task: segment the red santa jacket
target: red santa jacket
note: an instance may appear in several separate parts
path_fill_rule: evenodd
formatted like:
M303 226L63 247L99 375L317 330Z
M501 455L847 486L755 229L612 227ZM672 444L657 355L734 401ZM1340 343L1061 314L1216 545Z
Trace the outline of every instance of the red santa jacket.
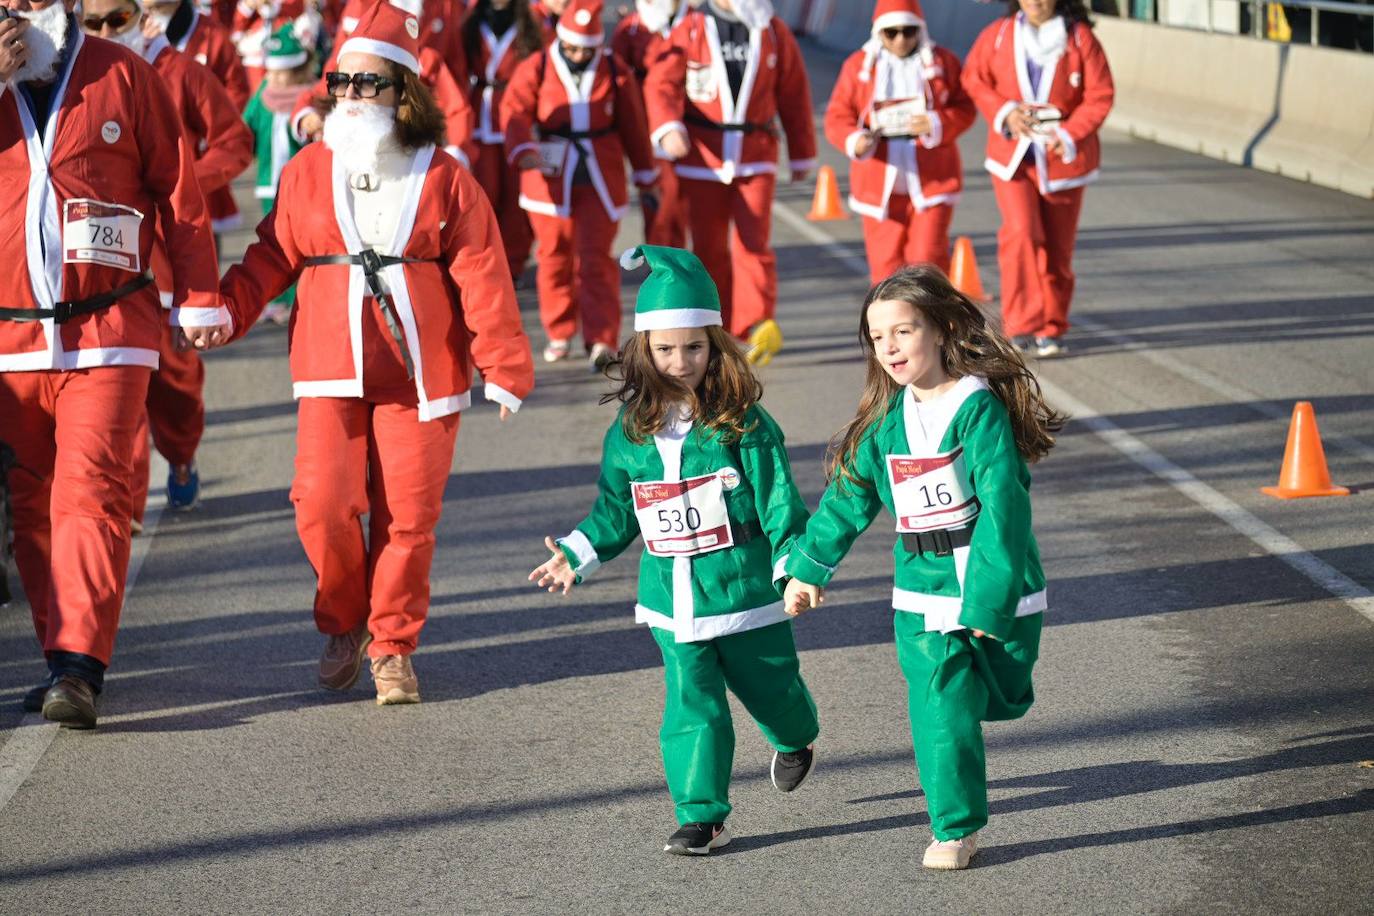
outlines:
M158 74L130 50L73 30L67 73L53 85L50 115L41 135L15 84L0 86L0 171L8 178L0 184L0 248L12 254L9 269L0 272L0 309L52 309L56 302L87 299L127 285L149 269L157 223L162 224L173 270L173 325L208 326L228 320L217 293L217 266L208 215L194 172L194 156L180 126L179 115ZM55 325L52 319L20 322L0 320L0 371L67 370L109 365L158 366L161 316L156 289L150 285L123 297L109 308Z
M509 80L523 60L516 45L518 28L512 25L499 39L486 23L482 22L479 27L481 41L476 54L468 63L471 69L472 89L471 103L476 117L475 137L480 144L499 145L504 143L500 113L501 97ZM530 53L529 58L537 56Z
M828 103L824 123L826 139L850 158L850 207L855 213L881 220L886 218L890 199L899 171L904 172L907 192L918 210L955 200L962 188L962 167L956 140L976 119L976 107L961 87L958 57L944 48L917 51L925 86L925 109L932 122L932 132L915 139L880 139L864 158L855 157L855 143L865 130L876 126L874 99L885 52L871 58L864 49L847 58Z
M257 6L250 6L243 0L239 0L235 8L231 31L231 37L245 66L259 68L265 67L264 41L278 28L302 15L306 11L304 0L265 0Z
M191 23L186 32L174 46L176 50L191 57L198 63L206 67L217 77L240 112L245 109L251 97L247 76L227 29L215 20L194 11Z
M714 18L698 9L688 12L671 31L662 54L651 64L645 87L645 99L655 144L671 129L686 129L692 142L689 154L675 164L676 172L683 177L731 183L734 177L776 172L778 141L771 123L776 115L780 120L787 142L791 170L802 171L816 167L816 149L810 87L801 53L792 32L780 18L773 17L766 28L750 29L751 49L738 100L733 97L722 57ZM711 125L747 125L746 129L722 130Z
M620 20L613 31L610 41L610 49L633 68L636 77L642 84L647 73L650 49L655 43L666 37L650 30L642 24L640 16L637 12L631 12Z
M477 181L448 154L427 146L416 153L405 187L401 221L391 246L378 254L420 259L418 263L392 264L380 270L391 295L412 364L421 420L433 420L469 406L473 365L485 378L487 398L517 409L535 384L530 346L524 333L495 217ZM363 246L352 215L345 170L323 143L314 143L292 158L281 175L275 209L258 226L258 239L224 277L221 287L235 318L235 336L242 336L253 324L267 302L298 280L297 301L290 326L290 362L295 397L362 397L364 389L363 330L365 312L379 307L368 292L362 267L343 264L306 266L307 257L361 252Z
M609 217L617 222L628 208L624 157L628 156L634 168L633 179L641 187L654 183L656 173L639 86L628 63L601 51L581 75L571 73L556 46L524 61L515 72L503 96L500 115L509 164L513 165L526 152L538 150L540 140L563 147L562 168L557 176L546 176L535 168L522 172L520 205L528 211L569 218L573 178L584 151L588 151L586 170Z
M1040 188L1045 193L1081 186L1097 179L1100 162L1099 129L1109 113L1114 99L1114 85L1105 54L1090 27L1081 21L1068 26L1064 54L1043 69L1037 94L1031 91L1019 24L1024 14L995 21L982 32L967 57L963 77L965 87L989 125L985 169L1002 180L1011 180L1028 150L1033 151ZM1006 136L1002 130L1005 117L1022 102L1050 104L1063 114L1058 133L1066 148L1064 157L1046 154L1043 143Z
M148 42L144 57L161 76L179 114L195 159L193 166L195 177L207 201L213 192L227 192L231 183L254 159L254 138L234 104L209 70L172 48L165 38L160 36ZM172 307L171 266L160 231L152 260L154 272L164 307Z
M432 48L438 53L458 84L466 89L469 84L469 75L462 35L462 23L465 16L465 7L461 0L425 0L420 18L421 28L420 40L422 47Z

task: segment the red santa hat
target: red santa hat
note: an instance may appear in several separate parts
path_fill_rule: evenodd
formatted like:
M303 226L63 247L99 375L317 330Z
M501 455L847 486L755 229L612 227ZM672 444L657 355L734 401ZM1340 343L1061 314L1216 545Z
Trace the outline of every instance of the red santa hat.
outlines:
M574 46L584 48L596 48L604 43L604 26L602 20L603 7L601 0L571 0L559 19L556 31L560 40Z
M356 26L338 51L336 60L349 53L366 53L392 61L414 72L419 73L419 24L418 13L422 0L384 0L376 3L362 13Z
M919 0L878 0L874 10L873 22L871 34L875 38L882 29L910 26L925 27L925 19Z

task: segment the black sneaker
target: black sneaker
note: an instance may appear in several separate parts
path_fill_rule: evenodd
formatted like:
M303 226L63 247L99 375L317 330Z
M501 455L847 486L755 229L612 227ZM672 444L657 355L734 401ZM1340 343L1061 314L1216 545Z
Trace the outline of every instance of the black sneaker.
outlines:
M793 791L799 787L812 769L814 758L813 747L807 747L795 752L775 752L770 769L770 777L775 788L784 793Z
M729 843L731 838L723 823L692 823L683 826L671 835L664 847L664 851L676 855L708 855L712 849L721 847Z

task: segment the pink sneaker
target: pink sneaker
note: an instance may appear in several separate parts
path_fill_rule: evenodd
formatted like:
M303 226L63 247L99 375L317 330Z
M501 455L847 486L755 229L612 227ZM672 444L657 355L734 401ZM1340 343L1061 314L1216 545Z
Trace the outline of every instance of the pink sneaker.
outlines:
M409 656L397 655L385 655L371 660L371 669L377 693L377 706L420 703L420 698L417 680Z
M967 868L972 858L977 852L976 832L960 839L942 841L933 839L925 852L922 865L927 868L943 870L954 870Z
M353 631L343 634L329 636L319 664L319 685L327 689L341 691L350 689L358 679L367 647L372 639L365 622Z

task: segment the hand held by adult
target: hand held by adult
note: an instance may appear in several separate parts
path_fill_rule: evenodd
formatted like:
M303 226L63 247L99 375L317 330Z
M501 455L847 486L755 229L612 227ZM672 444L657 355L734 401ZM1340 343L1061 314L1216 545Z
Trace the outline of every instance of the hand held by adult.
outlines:
M689 140L685 130L675 129L665 134L661 139L659 144L663 151L670 159L677 160L686 157L690 151Z

